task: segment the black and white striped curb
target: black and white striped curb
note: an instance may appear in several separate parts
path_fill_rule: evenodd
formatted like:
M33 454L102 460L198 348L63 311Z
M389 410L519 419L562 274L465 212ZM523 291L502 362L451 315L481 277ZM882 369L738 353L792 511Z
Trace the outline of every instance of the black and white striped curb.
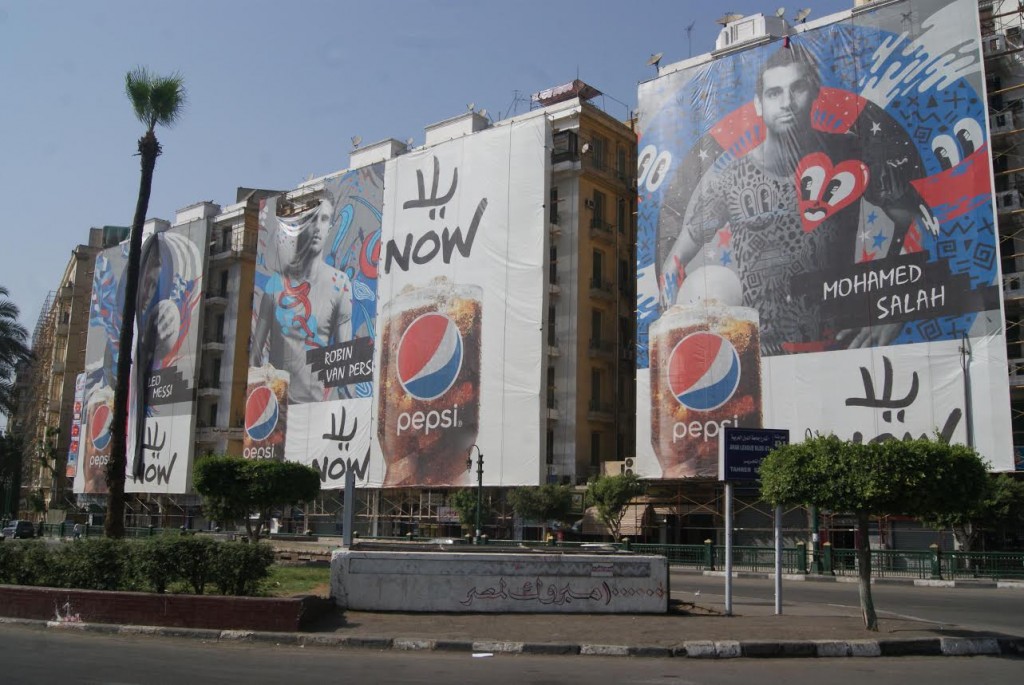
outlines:
M0 624L22 625L42 628L128 636L133 635L198 639L210 642L251 642L328 648L509 654L699 658L708 659L752 658L887 657L898 656L1024 656L1024 637L972 637L898 638L870 640L753 640L685 641L675 646L568 643L542 643L488 640L484 641L362 636L348 636L330 633L304 633L201 629L46 621L28 619L0 618Z

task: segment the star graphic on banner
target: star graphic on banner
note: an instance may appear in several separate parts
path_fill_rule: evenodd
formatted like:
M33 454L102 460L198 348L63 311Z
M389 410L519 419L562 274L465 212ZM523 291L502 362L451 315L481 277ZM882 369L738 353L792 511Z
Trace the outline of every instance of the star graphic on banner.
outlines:
M869 233L866 228L862 228L858 233L858 241L862 243L866 243L871 237Z
M873 135L878 133L879 131L880 133L881 128L880 124L877 122L873 121L871 127L871 132Z
M727 247L731 242L732 234L730 229L727 227L722 229L718 233L718 238L719 246L723 247Z
M860 262L862 263L874 261L873 260L876 254L872 253L868 253L866 249L862 251Z
M723 250L721 257L719 261L724 266L728 266L732 261L729 250Z
M705 149L701 148L699 152L699 158L702 160L706 160L708 157L708 153Z
M867 217L867 222L868 224L872 224L877 220L878 216L875 211L872 210Z
M872 247L876 249L882 247L887 239L885 235L880 232L873 236L873 243Z

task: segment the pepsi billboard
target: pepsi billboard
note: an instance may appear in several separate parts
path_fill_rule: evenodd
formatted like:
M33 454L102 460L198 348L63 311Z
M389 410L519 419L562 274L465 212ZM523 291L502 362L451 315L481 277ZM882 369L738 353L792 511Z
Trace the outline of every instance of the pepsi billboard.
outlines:
M244 419L243 455L248 458L298 461L318 470L324 489L343 487L346 471L353 471L360 486L367 484L370 449L374 342L377 337L377 271L380 246L383 181L383 163L347 171L326 180L318 201L308 208L294 208L281 197L269 197L261 203L248 381Z
M209 238L207 221L194 221L157 232L147 232L143 238L132 359L132 375L130 379L127 436L126 492L178 494L190 491L195 407L194 394L206 248ZM105 469L110 457L114 393L125 290L128 242L99 253L95 267L82 387L79 462L74 478L74 492L84 494L106 494Z
M1013 469L1001 283L977 5L970 0L939 0L928 4L903 2L863 8L778 32L776 39L671 65L639 88L638 207L637 472L649 478L715 478L719 437L727 427L787 429L795 441L817 431L857 441L938 435L949 441L966 442L970 415L977 449L996 471Z
M546 238L544 209L550 132L543 113L535 113L462 137L412 151L386 163L383 225L377 281L379 334L374 356L373 446L369 482L386 488L463 486L475 480L465 465L474 444L484 456L484 485L536 485L542 482L543 404L541 400Z

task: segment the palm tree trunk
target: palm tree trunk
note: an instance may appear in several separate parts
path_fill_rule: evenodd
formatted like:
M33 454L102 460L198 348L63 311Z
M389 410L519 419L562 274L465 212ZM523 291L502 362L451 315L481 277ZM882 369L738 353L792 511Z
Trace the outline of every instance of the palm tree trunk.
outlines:
M857 511L857 534L858 582L859 596L865 628L872 631L878 631L877 616L873 604L871 589L871 553L869 541L869 514L865 511Z
M123 305L118 352L115 394L112 422L111 457L107 466L108 508L104 524L106 537L121 538L124 534L124 499L127 458L127 429L129 386L137 295L140 268L143 225L147 215L156 160L160 153L160 147L153 130L149 130L137 143L141 162L141 174L137 205L131 229L127 266L125 276L125 297Z

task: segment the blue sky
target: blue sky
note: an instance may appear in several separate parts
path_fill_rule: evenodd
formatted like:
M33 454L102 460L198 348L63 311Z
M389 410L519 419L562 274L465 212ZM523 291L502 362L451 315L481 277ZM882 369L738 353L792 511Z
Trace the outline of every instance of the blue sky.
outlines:
M205 199L224 205L234 202L237 185L288 190L312 174L317 176L347 167L352 135L368 143L390 137L423 143L423 127L463 112L471 102L496 118L529 110L529 94L578 77L608 94L597 103L623 120L636 106L636 83L654 76L647 57L662 51L664 65L687 57L711 50L720 27L713 21L725 11L772 14L778 5L746 0L730 0L728 7L690 0L526 0L499 2L481 0L245 1L241 0L105 1L0 0L0 195L4 210L0 279L31 330L48 291L55 288L73 247L86 240L89 226L130 224L138 189L137 139L143 131L122 91L125 71L140 64L158 73L181 72L189 92L189 107L177 127L157 131L164 150L157 165L149 216L172 219L176 209ZM801 0L815 19L851 7L853 0ZM693 23L690 43L685 29Z

